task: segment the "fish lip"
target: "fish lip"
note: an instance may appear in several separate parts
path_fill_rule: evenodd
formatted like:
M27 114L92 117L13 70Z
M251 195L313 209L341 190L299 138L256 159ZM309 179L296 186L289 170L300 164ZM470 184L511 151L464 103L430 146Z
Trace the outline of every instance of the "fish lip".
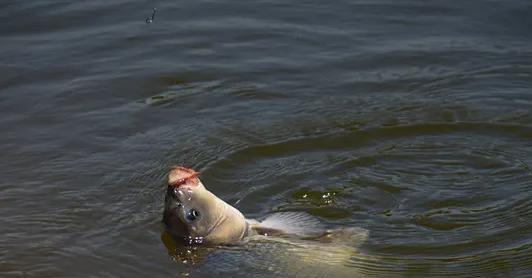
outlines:
M199 173L191 169L180 166L174 166L170 172L168 178L168 187L180 188L185 186L190 187L194 187L199 185L199 178L198 180Z

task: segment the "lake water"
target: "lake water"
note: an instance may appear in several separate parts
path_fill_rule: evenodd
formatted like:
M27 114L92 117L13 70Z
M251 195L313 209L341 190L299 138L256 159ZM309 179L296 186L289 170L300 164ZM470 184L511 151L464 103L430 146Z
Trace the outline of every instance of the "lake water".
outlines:
M5 1L0 4L0 178L0 277L178 277L182 276L255 277L297 276L298 260L282 267L284 249L258 245L226 250L185 249L195 260L184 258L168 239L161 224L166 175L171 165L184 165L200 171L203 182L213 192L253 219L277 211L304 211L316 216L331 227L360 227L370 231L370 237L338 268L319 268L318 276L339 277L350 273L373 277L530 277L532 270L532 7L531 1L279 1L52 1ZM153 23L144 21L157 8Z

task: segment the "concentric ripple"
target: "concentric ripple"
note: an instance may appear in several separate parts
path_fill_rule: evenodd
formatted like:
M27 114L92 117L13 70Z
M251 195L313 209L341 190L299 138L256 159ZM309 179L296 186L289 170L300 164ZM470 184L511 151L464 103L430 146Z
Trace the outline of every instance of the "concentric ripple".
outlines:
M238 150L209 166L206 173L219 188L229 187L245 194L238 196L238 208L253 215L260 215L272 211L305 211L320 217L332 226L361 226L371 231L370 239L363 247L362 255L353 256L349 266L360 269L368 275L387 276L399 269L410 274L448 276L481 273L492 270L504 273L505 269L521 272L532 266L531 243L528 232L532 227L532 172L530 166L532 129L524 126L481 123L432 123L428 124L375 128L320 137L290 140L273 144L259 145Z

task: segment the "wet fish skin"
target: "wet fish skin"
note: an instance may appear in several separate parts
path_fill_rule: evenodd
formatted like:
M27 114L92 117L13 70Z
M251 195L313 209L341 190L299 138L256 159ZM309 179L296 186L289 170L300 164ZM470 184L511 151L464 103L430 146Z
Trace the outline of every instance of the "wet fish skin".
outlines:
M249 226L244 216L235 208L231 206L206 189L193 170L182 167L176 167L170 171L169 175L167 193L165 199L165 208L163 216L163 221L172 235L185 238L193 243L215 244L225 244L237 242L241 240L248 234ZM192 213L197 216L191 217Z

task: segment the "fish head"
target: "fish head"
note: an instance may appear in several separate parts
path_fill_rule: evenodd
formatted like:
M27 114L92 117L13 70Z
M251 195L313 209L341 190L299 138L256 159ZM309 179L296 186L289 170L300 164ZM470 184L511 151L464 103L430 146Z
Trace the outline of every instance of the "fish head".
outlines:
M198 177L198 173L191 169L180 167L176 167L169 172L167 192L165 199L165 209L163 217L163 221L166 225L169 233L175 236L184 238L189 243L202 243L205 241L228 241L234 238L233 226L238 227L243 225L244 218L240 212L230 206L206 189Z
M189 238L201 238L207 236L212 225L216 221L215 217L216 203L211 200L207 190L198 178L198 173L191 169L180 167L176 167L169 172L167 192L165 199L165 210L163 220L167 226L171 234Z

